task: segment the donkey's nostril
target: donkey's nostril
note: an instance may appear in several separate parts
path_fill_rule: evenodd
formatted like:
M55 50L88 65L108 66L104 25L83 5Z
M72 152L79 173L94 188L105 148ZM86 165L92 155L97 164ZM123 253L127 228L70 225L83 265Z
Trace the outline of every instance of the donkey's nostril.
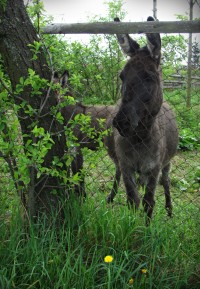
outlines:
M116 116L113 120L113 126L116 127L117 127L117 123Z
M122 118L116 117L113 119L113 126L117 128L119 127L123 127L126 128L130 126L130 119L126 117Z
M129 127L130 123L131 123L129 118L126 118L124 121L124 125L128 125Z

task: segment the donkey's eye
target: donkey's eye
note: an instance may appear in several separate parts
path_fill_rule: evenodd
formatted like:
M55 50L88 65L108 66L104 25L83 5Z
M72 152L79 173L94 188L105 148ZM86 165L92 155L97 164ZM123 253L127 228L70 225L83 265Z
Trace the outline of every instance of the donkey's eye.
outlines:
M146 98L142 101L145 103L147 103L151 101L151 100L150 96L149 98Z
M145 73L143 77L145 77L143 79L147 82L149 82L156 81L156 77L155 73Z
M150 102L152 97L149 93L148 93L144 95L142 99L143 102L146 103Z

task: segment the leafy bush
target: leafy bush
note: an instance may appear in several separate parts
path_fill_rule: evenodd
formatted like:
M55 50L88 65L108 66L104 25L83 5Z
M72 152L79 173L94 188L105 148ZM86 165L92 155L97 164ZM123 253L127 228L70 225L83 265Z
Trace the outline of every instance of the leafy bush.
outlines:
M179 139L179 149L183 150L187 150L200 149L200 141L189 128L184 128L186 129L181 129Z

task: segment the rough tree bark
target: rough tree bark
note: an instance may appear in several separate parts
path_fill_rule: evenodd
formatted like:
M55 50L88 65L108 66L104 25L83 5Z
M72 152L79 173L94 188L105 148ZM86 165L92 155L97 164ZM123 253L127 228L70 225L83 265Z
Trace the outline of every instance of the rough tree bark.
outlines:
M19 81L20 77L26 78L28 75L28 68L32 69L41 77L51 81L52 73L48 67L44 52L42 49L38 55L38 60L32 60L33 55L28 44L31 44L35 41L39 41L37 34L26 12L23 0L0 0L0 53L2 56L5 68L9 76L14 91ZM44 161L44 167L50 167L51 165L53 156L58 156L61 160L64 155L66 148L65 135L57 132L63 131L63 126L56 121L50 113L51 107L56 105L56 99L52 92L50 93L50 97L47 97L47 91L43 91L42 95L37 95L33 97L30 97L31 87L26 87L24 91L21 93L20 98L14 96L14 101L18 106L24 100L28 102L36 111L40 111L40 117L38 114L34 117L27 117L23 109L19 110L18 115L24 142L26 142L25 134L31 136L33 141L37 141L34 137L31 132L33 128L32 124L34 120L38 127L43 127L46 132L50 132L55 144L47 154ZM37 216L40 211L50 211L51 206L55 207L58 203L58 197L51 194L52 188L59 187L60 183L60 179L56 177L52 177L45 175L41 175L40 179L36 179L36 169L31 165L30 172L31 180L28 191L29 199L28 206L31 216ZM41 112L41 107L45 102L45 104Z

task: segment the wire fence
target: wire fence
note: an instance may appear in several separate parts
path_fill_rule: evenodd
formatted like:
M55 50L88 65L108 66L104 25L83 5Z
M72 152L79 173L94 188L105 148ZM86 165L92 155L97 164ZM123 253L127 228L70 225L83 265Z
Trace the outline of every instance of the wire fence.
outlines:
M162 64L163 78L162 82L164 99L169 103L176 115L179 133L179 140L177 153L172 160L172 166L170 174L171 178L171 191L173 206L173 215L182 223L189 218L196 218L199 213L200 197L200 178L199 155L200 142L199 127L199 111L200 105L199 88L198 52L194 56L194 60L192 67L191 103L190 107L187 107L187 95L186 91L187 87L187 47L180 47L185 38L181 35L174 37L165 35L163 40L165 47L162 48ZM79 90L74 90L73 85L69 85L73 91L74 97L79 99L84 105L79 109L73 110L76 116L76 110L84 114L88 114L92 116L92 123L95 118L113 119L112 113L113 107L121 97L121 81L118 76L129 59L119 57L119 51L115 55L116 63L111 59L110 66L106 67L102 64L105 59L105 49L98 59L94 57L92 65L87 60L84 56L80 57L77 67L81 67L82 81L83 87ZM115 165L108 155L107 147L97 148L88 136L86 127L86 133L87 137L83 134L79 140L82 148L84 163L80 173L79 168L73 171L85 177L85 190L87 194L87 199L94 198L98 199L99 194L104 200L112 189L115 181ZM163 189L160 183L158 183L155 196L156 200L156 208L153 213L167 215L164 211L165 203ZM112 206L126 206L126 190L124 186L123 180L121 180L119 189ZM141 71L139 68L137 78L141 90L144 85L144 80L141 79ZM112 82L106 81L106 76L110 73ZM145 192L141 187L139 193L141 199ZM95 71L92 76L89 72L93 64ZM71 116L67 110L63 113L68 115L71 120ZM114 150L114 146L108 150ZM96 124L95 130L99 126ZM133 89L132 94L136 93ZM90 103L95 104L92 107ZM112 106L107 104L111 102Z

